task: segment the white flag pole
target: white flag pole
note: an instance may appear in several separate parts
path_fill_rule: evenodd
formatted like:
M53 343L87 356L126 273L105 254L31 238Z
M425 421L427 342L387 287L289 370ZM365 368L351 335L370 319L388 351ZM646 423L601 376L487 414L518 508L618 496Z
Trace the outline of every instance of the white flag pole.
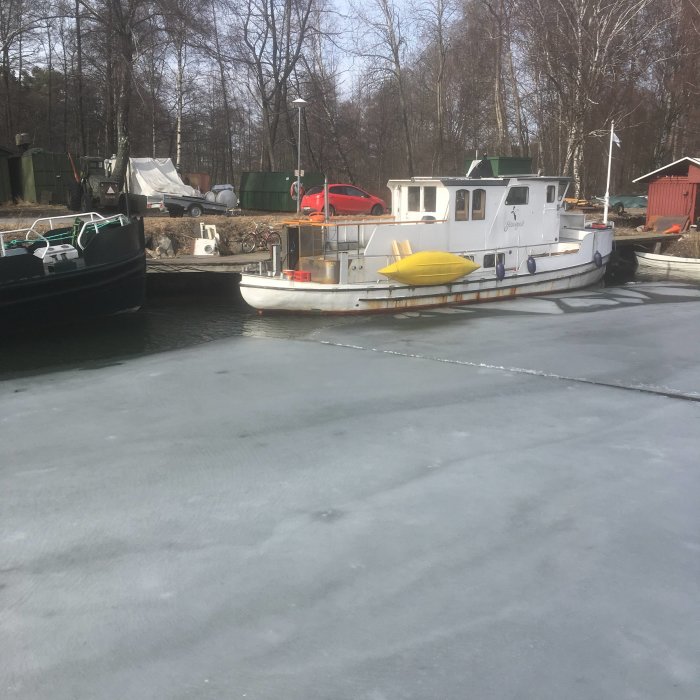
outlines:
M611 123L608 160L607 177L606 190L604 204L604 213L603 222L607 224L608 220L609 194L611 171L611 163L613 143L614 126L614 122Z

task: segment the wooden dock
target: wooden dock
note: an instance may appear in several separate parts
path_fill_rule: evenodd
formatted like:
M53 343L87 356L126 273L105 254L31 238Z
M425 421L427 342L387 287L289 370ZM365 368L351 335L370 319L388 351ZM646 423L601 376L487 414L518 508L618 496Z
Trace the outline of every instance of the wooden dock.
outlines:
M683 234L666 234L646 231L644 232L637 232L630 234L620 234L616 233L614 239L614 250L621 251L626 249L637 250L641 252L647 252L660 253L669 244L681 238Z
M222 256L215 255L207 256L196 256L192 255L163 258L153 258L147 259L147 272L155 274L192 273L230 273L241 272L246 266L267 260L269 260L269 254L265 251L253 253Z

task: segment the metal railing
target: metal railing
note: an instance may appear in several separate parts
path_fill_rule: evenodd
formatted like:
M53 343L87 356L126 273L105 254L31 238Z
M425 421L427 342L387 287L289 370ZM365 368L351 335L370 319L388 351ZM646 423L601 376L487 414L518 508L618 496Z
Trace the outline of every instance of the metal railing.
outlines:
M72 220L74 224L79 220L82 224L75 238L77 247L83 250L82 237L90 229L97 233L102 226L117 221L124 226L129 220L122 214L105 217L96 212L86 212L78 215L72 214L53 217L46 217L37 219L28 227L2 232L0 236L0 257L5 257L5 236L24 236L24 241L29 241L32 236L45 243L47 248L51 245L46 232L42 233L37 228L45 228L50 231L60 227L58 223L67 220Z

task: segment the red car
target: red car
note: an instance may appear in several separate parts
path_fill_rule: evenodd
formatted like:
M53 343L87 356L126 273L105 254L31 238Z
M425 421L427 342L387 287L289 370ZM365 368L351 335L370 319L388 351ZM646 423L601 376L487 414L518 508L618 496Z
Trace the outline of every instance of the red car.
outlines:
M363 214L382 215L386 210L386 205L383 200L364 191L354 185L342 184L332 184L328 186L329 196L329 215L342 214ZM306 192L301 201L301 211L305 213L318 212L324 212L324 188L320 186L313 186Z

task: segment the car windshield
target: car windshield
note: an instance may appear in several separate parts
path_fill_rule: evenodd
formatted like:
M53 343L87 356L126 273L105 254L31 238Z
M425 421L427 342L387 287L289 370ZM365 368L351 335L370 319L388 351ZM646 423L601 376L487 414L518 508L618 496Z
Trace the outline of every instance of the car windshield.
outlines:
M306 194L309 195L317 194L323 191L323 187L319 186L310 187Z

